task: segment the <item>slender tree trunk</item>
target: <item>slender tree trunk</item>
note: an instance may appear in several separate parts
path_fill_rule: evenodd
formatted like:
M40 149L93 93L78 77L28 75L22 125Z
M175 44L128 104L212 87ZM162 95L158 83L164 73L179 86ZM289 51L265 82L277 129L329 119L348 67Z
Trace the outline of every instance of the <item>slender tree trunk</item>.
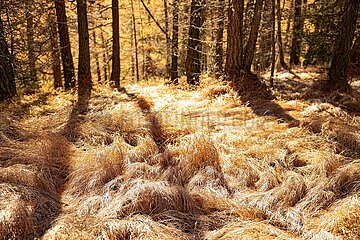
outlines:
M333 89L345 90L350 87L348 82L347 75L347 70L350 58L350 54L355 31L356 29L356 20L357 20L360 2L353 0L344 0L344 12L341 21L339 25L339 31L335 48L334 55L332 60L330 69L328 75L329 76L328 83Z
M244 0L237 0L231 1L229 0L228 18L229 18L227 33L227 46L226 73L230 79L240 76L240 72L243 59L243 29L244 7Z
M115 83L115 87L120 90L120 45L119 14L119 5L118 0L112 0L112 12L113 20L112 24L113 34L113 41L112 66L111 81Z
M274 86L274 77L275 67L276 61L275 63L276 58L276 54L275 33L275 28L276 24L275 17L275 11L276 5L275 0L272 0L271 13L272 26L271 37L271 46L272 50L271 57L271 68L270 85L272 89ZM278 1L279 3L279 0Z
M131 0L132 17L133 29L134 36L135 54L135 58L136 76L137 82L139 82L140 81L139 70L138 51L137 32L136 27L136 22L134 8L133 0Z
M96 35L96 32L94 28L93 33L93 41L95 49L94 52L95 52L94 54L96 65L96 71L98 79L98 83L101 83L101 71L99 59L98 46Z
M287 20L286 31L285 40L285 44L284 48L285 52L288 52L288 50L287 50L289 45L290 39L290 33L291 17L293 15L290 15ZM291 0L291 5L290 9L293 9L294 7L294 1L296 0Z
M201 66L201 45L200 32L204 22L203 13L203 0L191 0L190 20L190 24L188 38L188 45L186 62L186 66L187 82L190 84L195 85L200 82Z
M13 97L17 94L16 90L15 77L11 58L6 41L5 34L1 17L1 13L0 15L0 101L2 101Z
M92 88L90 61L89 36L88 24L87 11L87 0L77 0L77 6L78 24L79 46L79 51L78 74L78 95L89 95Z
M37 87L38 87L37 76L36 64L35 45L34 35L33 16L33 5L32 7L33 2L27 1L26 2L25 16L26 18L26 30L27 42L28 60L28 64L30 80L30 83Z
M171 69L171 82L175 84L178 84L178 60L179 48L178 44L179 30L179 4L178 0L174 0L173 3L173 24L172 43L172 50Z
M355 65L356 67L360 69L360 34L359 32L355 40L351 50L350 59L350 63Z
M66 14L65 1L63 0L55 0L55 7L56 11L58 28L60 41L60 47L62 63L63 69L64 79L64 83L65 91L75 87L75 75L73 59L71 51L70 39L69 34L68 27L68 23Z
M302 0L295 0L295 8L294 17L293 34L292 43L290 55L290 65L294 65L296 66L301 64L300 62L302 37L303 33L302 6Z
M100 29L100 35L102 43L103 53L103 65L104 77L104 81L107 85L108 78L108 74L107 73L108 69L108 65L107 48L107 43L104 37L103 29L101 27Z
M278 29L277 34L278 45L279 53L280 66L285 69L288 69L284 59L284 55L282 39L282 34L281 17L282 19L281 10L281 0L277 0L277 25Z
M171 74L171 63L170 57L171 59L171 41L169 31L169 22L168 11L167 0L164 0L164 17L165 23L166 47L166 75L168 78Z
M258 35L261 20L261 16L263 5L263 0L257 0L255 4L254 15L252 21L250 33L248 41L246 47L245 46L244 61L242 67L245 72L251 72L251 67L254 56L256 50L256 46Z
M62 87L63 87L62 81L61 68L60 52L58 40L58 34L56 22L54 13L51 11L49 14L48 25L49 23L50 36L51 52L52 62L52 66L54 81L54 88L56 89Z
M223 74L223 44L224 26L225 4L225 0L219 0L218 15L218 21L216 34L216 38L215 57L215 74L218 78L219 77Z

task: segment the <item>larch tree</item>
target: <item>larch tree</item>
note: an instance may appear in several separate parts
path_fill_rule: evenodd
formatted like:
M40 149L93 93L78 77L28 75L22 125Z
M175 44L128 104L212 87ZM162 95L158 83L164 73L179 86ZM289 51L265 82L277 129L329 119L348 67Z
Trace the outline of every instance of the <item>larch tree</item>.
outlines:
M235 77L240 75L241 68L243 60L243 43L244 39L243 34L244 7L244 0L232 0L234 1L229 0L228 18L227 39L226 69L227 76L231 79Z
M296 66L301 64L300 59L302 47L302 40L304 23L303 16L303 4L302 0L295 0L294 20L293 23L293 33L291 49L290 56L290 65L294 65Z
M172 37L172 48L171 67L171 75L170 73L171 81L172 83L177 84L178 82L178 67L179 41L179 4L178 0L174 0L173 3L173 27L172 32L173 30Z
M247 43L244 50L244 56L243 61L242 68L245 72L249 73L251 70L252 63L256 49L256 45L258 36L262 13L263 4L264 0L256 0L253 17L252 19L251 28Z
M343 0L343 11L342 18L339 24L339 32L337 38L333 57L331 62L331 66L328 75L328 85L333 89L344 90L348 90L350 86L348 82L347 71L350 59L350 54L356 28L356 24L359 10L360 1L354 0Z
M66 13L65 0L55 0L55 5L57 20L60 43L61 58L63 70L64 80L64 87L66 91L74 87L76 83L75 79L75 75L73 59L71 51L71 47L68 26L68 22Z
M225 10L225 0L219 0L218 3L218 8L217 17L218 17L216 34L215 55L215 75L218 77L222 75L223 73L223 42L224 30Z
M3 24L1 17L1 13L0 16L0 101L8 99L15 96L17 94L16 90L15 77L11 58L10 53L8 50ZM0 14L1 12L2 8L1 10L0 8Z
M35 43L34 34L34 18L33 13L34 15L34 9L33 2L31 1L25 1L25 8L26 28L27 50L28 63L29 77L29 82L31 86L37 87L38 85L37 73L36 64Z
M58 32L56 22L56 17L53 11L53 9L51 9L49 13L48 20L50 39L51 54L52 60L52 68L54 80L54 88L56 89L62 87L63 87L62 80L61 68L60 51L58 40Z
M77 0L77 9L78 25L79 47L79 51L78 74L78 95L86 95L90 94L92 87L91 73L90 64L90 60L89 37L88 23L87 10L87 0Z
M188 37L187 54L186 61L185 65L186 69L187 80L188 84L196 85L200 82L201 66L201 29L203 25L204 21L203 10L204 6L204 0L191 0L190 19L190 23Z
M116 89L120 90L120 39L119 18L119 1L117 0L112 0L112 25L113 39L112 60L112 68L111 79L112 81L115 85Z

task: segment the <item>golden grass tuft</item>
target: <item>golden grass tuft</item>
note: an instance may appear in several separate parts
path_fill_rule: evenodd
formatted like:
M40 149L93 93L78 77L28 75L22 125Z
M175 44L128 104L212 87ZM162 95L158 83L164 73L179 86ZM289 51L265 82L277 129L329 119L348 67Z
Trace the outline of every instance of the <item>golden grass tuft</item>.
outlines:
M0 112L0 239L223 239L357 239L359 235L359 159L358 148L360 119L343 106L329 100L338 96L324 96L312 92L311 79L319 75L310 71L296 74L302 79L292 79L290 73L279 73L275 83L277 100L257 101L239 95L230 86L207 77L197 89L189 89L183 82L178 86L168 86L156 81L125 86L126 92L115 92L111 89L96 86L88 105L83 112L73 110L77 105L73 94L48 92L20 98ZM307 92L299 94L299 88Z

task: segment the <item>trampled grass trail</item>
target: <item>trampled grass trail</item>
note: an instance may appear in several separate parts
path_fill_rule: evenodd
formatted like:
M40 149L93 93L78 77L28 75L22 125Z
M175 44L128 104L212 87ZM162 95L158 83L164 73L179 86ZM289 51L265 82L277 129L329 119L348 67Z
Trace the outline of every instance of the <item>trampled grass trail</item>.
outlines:
M126 85L123 93L104 88L95 89L90 99L77 99L72 94L47 92L22 98L8 105L1 105L0 120L0 239L271 239L358 239L360 235L360 117L354 113L358 107L358 99L346 95L320 96L311 91L310 80L318 76L313 73L299 74L301 80L292 78L288 75L278 75L276 96L280 100L261 101L255 96L247 102L229 86L208 80L194 91L182 85L176 87L157 83Z

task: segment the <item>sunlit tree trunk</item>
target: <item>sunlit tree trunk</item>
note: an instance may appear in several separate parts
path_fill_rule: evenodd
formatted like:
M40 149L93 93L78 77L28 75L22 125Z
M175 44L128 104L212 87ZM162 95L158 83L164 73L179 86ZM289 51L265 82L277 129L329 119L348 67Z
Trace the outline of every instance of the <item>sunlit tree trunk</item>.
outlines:
M275 11L276 5L275 0L272 0L271 9L271 21L272 25L271 34L271 70L270 81L270 85L273 89L274 85L274 77L275 67L276 61L275 63L276 57L275 59L276 54L275 33L275 28L276 24L275 19Z
M169 22L168 11L167 0L164 0L164 14L166 39L166 74L168 78L171 74L171 59L170 61L171 55L171 41L169 31Z
M112 16L113 18L112 22L113 38L112 59L112 66L111 81L114 82L116 88L119 89L120 87L120 45L119 14L119 5L118 0L112 0Z
M256 49L256 46L259 30L263 5L263 0L257 0L255 4L254 14L253 17L249 37L244 53L244 61L242 67L242 69L246 72L250 72L252 63Z
M75 75L73 59L71 51L70 39L69 35L67 18L65 4L65 0L55 0L55 5L57 20L59 34L60 44L61 57L64 77L64 83L65 91L75 87Z
M287 69L287 66L284 59L283 43L282 38L282 28L281 21L282 17L281 10L281 0L277 0L277 28L278 26L277 33L277 37L279 52L279 56L280 66L285 69Z
M93 38L94 48L95 46L94 54L96 65L96 71L98 79L98 83L101 83L102 79L101 78L101 71L99 59L98 46L96 35L96 32L94 28L93 33Z
M229 18L227 33L227 45L226 72L229 78L231 79L236 76L240 75L241 66L243 61L243 28L244 6L244 0L235 0L231 1L229 0L228 18Z
M131 0L132 18L133 28L133 32L135 52L135 59L136 77L138 83L140 81L139 70L138 50L137 34L136 23L134 8L133 0Z
M178 60L179 48L178 44L179 38L178 40L179 34L179 4L178 0L174 0L173 3L173 24L172 43L172 50L171 69L171 82L175 84L179 83L178 82Z
M48 22L50 34L51 53L52 61L52 66L54 81L54 87L55 89L59 88L63 86L62 82L61 67L60 52L58 40L58 34L56 22L54 13L50 10Z
M91 72L90 65L90 61L89 38L88 22L87 13L87 0L77 0L77 8L78 24L79 46L79 51L78 74L78 91L79 95L85 95L89 94L92 88Z
M203 0L192 0L191 3L190 18L190 22L188 38L188 45L186 62L186 66L187 82L190 84L195 85L200 82L201 66L201 41L200 36L201 28L204 22L203 11Z
M223 61L224 63L223 56L223 41L224 29L224 25L225 11L224 13L225 7L225 0L219 0L219 4L217 16L219 17L218 21L216 33L216 38L215 57L215 73L217 77L221 76L223 73Z

